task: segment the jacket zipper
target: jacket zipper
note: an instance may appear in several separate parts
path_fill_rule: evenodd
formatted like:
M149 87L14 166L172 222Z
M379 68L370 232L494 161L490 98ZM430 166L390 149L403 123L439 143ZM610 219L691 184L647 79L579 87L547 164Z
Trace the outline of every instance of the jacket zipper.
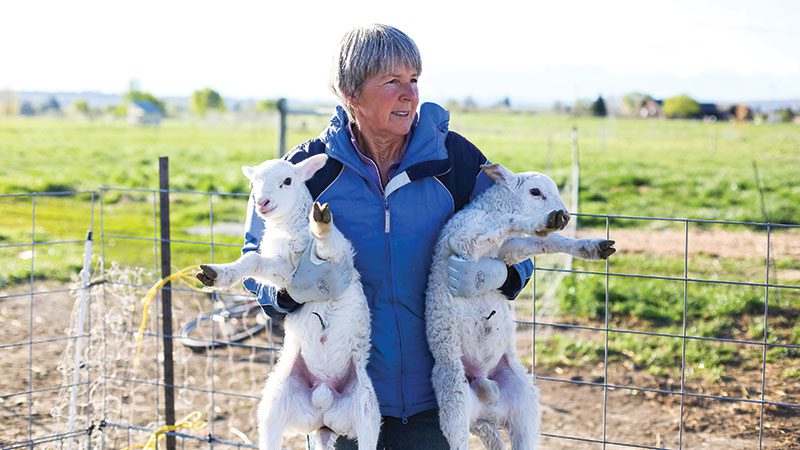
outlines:
M401 423L405 425L408 421L406 410L406 405L404 393L404 355L400 324L398 320L397 305L394 295L392 270L392 261L390 239L390 214L388 198L384 197L385 221L385 237L387 256L388 254L389 271L390 275L389 280L389 286L391 295L391 299L400 348L400 378L399 382L402 407L401 419Z

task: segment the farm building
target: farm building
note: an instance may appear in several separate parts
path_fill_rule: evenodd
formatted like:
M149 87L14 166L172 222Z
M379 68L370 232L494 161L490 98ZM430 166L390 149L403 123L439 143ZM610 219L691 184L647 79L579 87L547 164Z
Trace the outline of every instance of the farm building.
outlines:
M151 102L140 100L133 100L128 106L128 122L132 125L159 125L163 116L158 106Z
M663 107L663 100L646 99L639 110L639 114L641 118L664 118Z

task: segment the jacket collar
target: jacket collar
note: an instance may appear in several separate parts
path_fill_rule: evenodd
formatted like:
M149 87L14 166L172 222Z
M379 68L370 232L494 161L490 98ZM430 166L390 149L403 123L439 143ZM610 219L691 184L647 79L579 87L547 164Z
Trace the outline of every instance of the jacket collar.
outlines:
M416 126L412 128L409 144L398 168L398 175L405 174L411 181L426 176L434 176L447 172L450 168L445 142L448 131L450 113L435 103L423 103L420 107L416 122ZM347 114L341 106L337 106L329 125L319 137L325 144L328 155L341 162L364 176L367 176L345 129L348 122Z

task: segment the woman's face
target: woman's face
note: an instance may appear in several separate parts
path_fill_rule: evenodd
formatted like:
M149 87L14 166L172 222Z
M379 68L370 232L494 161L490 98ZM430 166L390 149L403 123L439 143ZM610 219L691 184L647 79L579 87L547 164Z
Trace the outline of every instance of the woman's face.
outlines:
M413 68L398 68L393 73L374 75L368 78L360 95L351 101L355 116L355 122L360 130L377 137L384 137L388 138L405 136L410 130L419 101L417 83L418 75Z

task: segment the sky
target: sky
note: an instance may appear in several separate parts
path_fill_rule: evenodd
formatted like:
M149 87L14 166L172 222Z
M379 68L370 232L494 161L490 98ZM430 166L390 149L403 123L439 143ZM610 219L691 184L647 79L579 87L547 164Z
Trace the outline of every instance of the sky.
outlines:
M371 23L388 23L404 31L417 43L424 63L419 85L422 100L443 101L471 97L484 104L508 97L516 104L549 104L559 101L569 104L577 98L618 97L636 90L661 98L686 93L701 101L800 100L800 0L744 1L673 0L669 1L551 1L416 1L223 1L141 0L66 1L14 0L0 4L0 89L51 91L75 91L124 92L133 78L142 89L158 96L189 96L194 90L210 87L230 98L277 98L334 101L327 87L331 62L340 38L351 27Z

